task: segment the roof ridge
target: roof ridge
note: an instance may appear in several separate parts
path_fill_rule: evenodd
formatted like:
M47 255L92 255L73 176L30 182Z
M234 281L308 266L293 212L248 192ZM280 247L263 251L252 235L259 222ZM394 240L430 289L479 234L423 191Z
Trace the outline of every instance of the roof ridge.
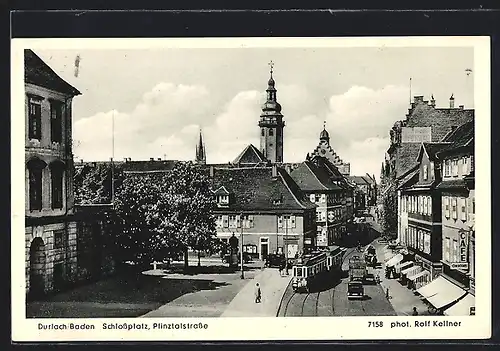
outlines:
M329 190L328 187L326 187L316 175L309 165L308 166L308 162L310 162L311 161L306 161L304 162L306 166L314 177L318 182L324 189Z
M292 195L292 196L299 206L304 209L306 208L298 199L295 194L291 189L281 171L282 170L278 168L278 173L283 182L285 186Z

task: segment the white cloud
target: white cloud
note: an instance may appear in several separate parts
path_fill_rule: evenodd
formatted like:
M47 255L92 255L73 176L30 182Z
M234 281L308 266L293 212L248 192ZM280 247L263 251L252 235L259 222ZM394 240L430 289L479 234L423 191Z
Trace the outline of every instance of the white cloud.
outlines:
M129 113L114 111L102 113L76 121L74 128L75 139L81 143L75 147L75 156L90 160L102 160L111 157L111 120L114 112L115 126L115 158L147 159L166 155L167 159L193 159L201 126L207 153L207 162L224 163L232 161L250 142L259 148L259 129L257 125L265 97L264 93L253 90L239 92L222 107L214 106L209 90L202 86L175 85L170 83L160 83L144 94L139 104ZM319 135L326 120L332 146L343 160L351 163L351 173L362 175L367 172L379 176L381 163L388 145L388 131L395 121L403 118L406 111L406 88L387 86L379 90L356 86L352 87L344 93L326 98L316 98L304 87L296 85L285 85L278 88L278 101L282 104L286 125L284 133L284 156L286 162L301 162L308 152L312 152L318 143Z

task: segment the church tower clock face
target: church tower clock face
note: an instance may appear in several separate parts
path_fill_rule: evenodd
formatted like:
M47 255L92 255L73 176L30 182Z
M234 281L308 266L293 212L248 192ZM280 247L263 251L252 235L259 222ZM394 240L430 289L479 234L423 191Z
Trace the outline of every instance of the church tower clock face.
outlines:
M327 154L326 153L326 150L325 149L321 149L320 153L323 155Z

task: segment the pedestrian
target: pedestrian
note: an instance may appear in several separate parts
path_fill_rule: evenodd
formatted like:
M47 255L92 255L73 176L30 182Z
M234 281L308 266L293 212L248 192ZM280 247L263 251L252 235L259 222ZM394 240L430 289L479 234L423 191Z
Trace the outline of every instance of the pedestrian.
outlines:
M387 288L386 291L386 298L389 299L390 297L389 292L389 288Z
M412 315L414 316L418 316L417 308L415 307L413 307L413 310Z
M255 303L260 303L261 301L261 290L259 284L260 283L256 283L255 294Z
M281 277L282 275L283 265L281 262L279 265L279 273Z

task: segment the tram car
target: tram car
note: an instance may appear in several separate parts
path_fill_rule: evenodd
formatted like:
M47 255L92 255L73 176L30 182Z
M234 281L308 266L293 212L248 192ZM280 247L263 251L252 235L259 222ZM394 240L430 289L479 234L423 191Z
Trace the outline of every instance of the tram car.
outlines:
M298 259L296 263L292 268L293 275L292 282L292 287L295 292L310 292L311 288L321 283L322 278L325 279L325 273L329 272L328 261L328 256L327 252L313 252L313 253L304 255Z

